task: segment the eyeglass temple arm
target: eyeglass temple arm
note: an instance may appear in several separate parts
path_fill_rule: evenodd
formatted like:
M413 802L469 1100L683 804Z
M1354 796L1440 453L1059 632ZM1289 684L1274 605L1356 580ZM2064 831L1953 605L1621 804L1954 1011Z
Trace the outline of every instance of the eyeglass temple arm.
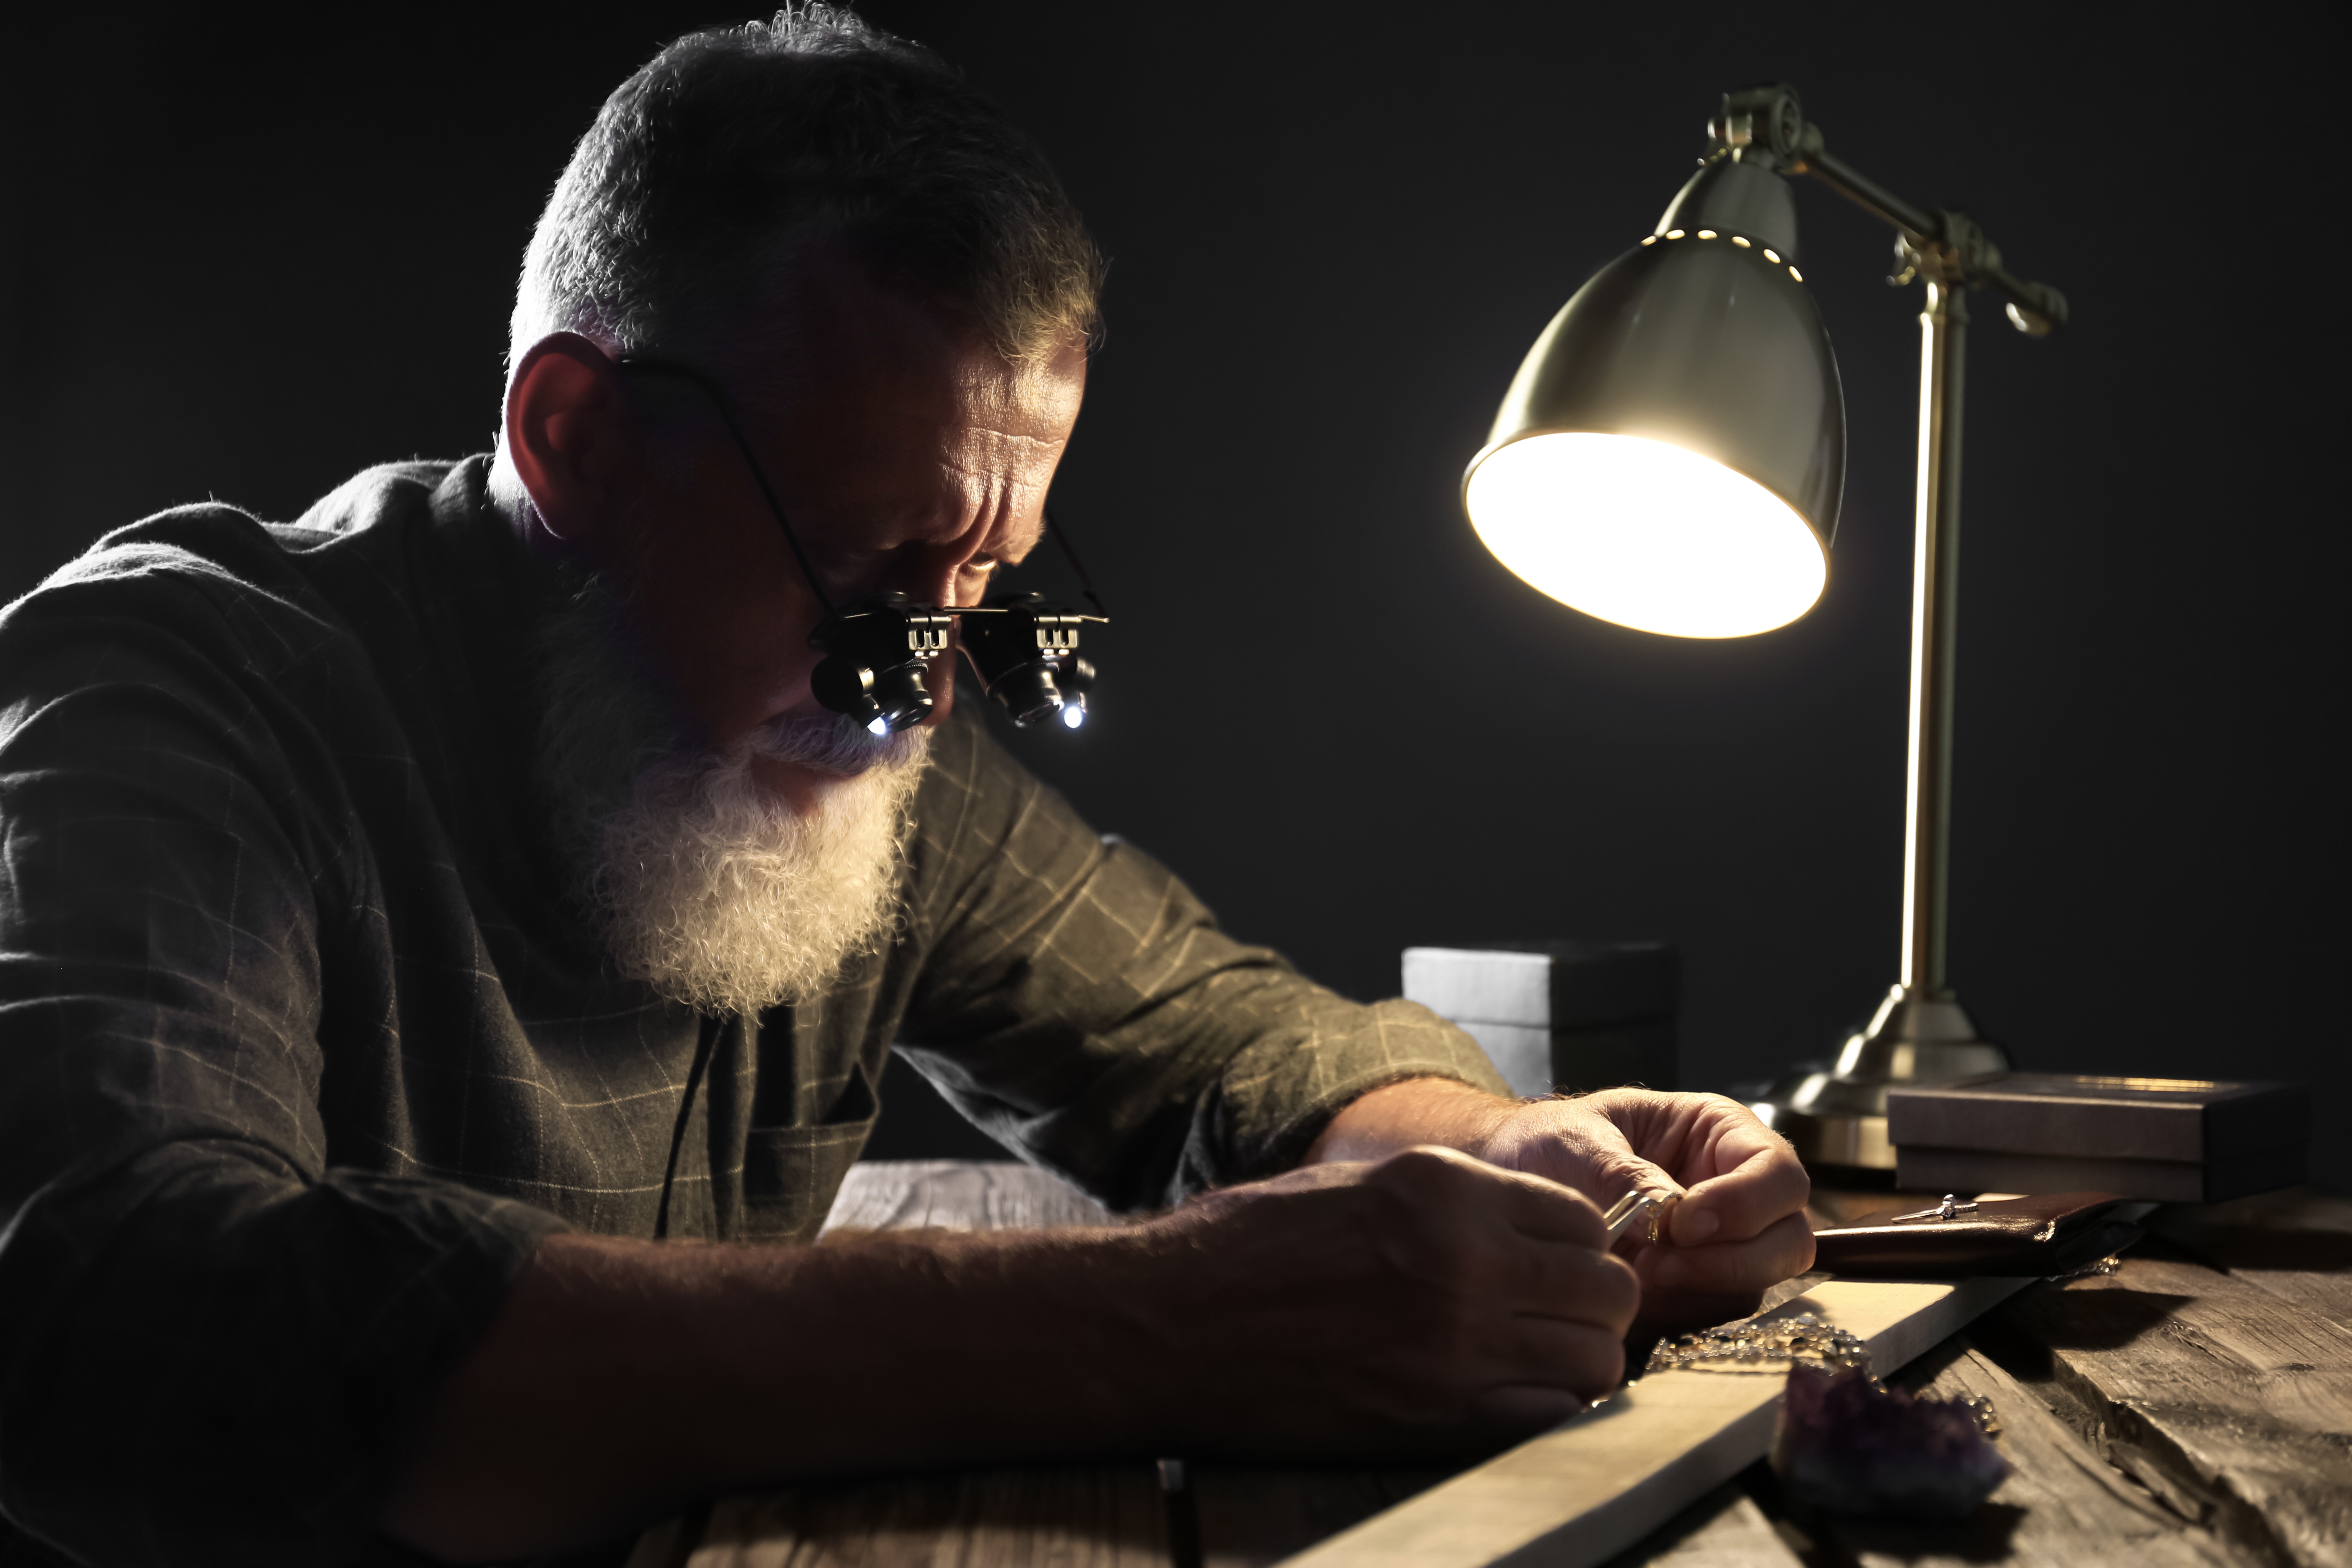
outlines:
M1053 516L1050 506L1042 510L1046 527L1078 578L1085 596L1107 622L1108 617L1107 609L1067 537Z
M733 417L723 390L712 380L688 364L654 356L623 354L617 362L624 366L683 378L701 390L709 399L739 448L770 507L803 575L829 619L836 614L761 465ZM1107 621L1108 613L1079 558L1048 507L1043 510L1046 527L1080 581L1086 597Z
M761 491L803 575L829 620L837 613L817 576L761 466L733 417L723 390L700 372L682 363L648 356L623 354L617 362L624 366L674 376L688 381L706 394L729 431Z

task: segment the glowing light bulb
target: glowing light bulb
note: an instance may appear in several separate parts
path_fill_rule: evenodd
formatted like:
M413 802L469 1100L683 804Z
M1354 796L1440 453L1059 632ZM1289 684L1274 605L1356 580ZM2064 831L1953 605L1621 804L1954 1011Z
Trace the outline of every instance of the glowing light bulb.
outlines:
M869 732L878 738L886 737L891 732L887 717L878 716L868 721L866 727Z
M1066 727L1074 730L1084 724L1086 715L1083 709L1073 704L1065 706L1061 710L1062 721Z
M1471 476L1465 499L1475 528L1492 553L1529 584L1585 614L1637 629L1695 638L1759 634L1795 620L1817 601L1825 584L1828 563L1822 545L1801 515L1778 495L1728 468L1685 448L1642 437L1555 432L1515 441L1489 454Z

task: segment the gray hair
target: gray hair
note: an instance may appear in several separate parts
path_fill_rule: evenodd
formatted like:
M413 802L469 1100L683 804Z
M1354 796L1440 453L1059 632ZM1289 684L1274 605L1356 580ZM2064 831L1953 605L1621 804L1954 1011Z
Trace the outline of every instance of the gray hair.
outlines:
M822 0L805 0L761 23L689 34L667 47L609 97L559 180L527 253L511 325L510 361L548 331L575 330L620 351L696 353L717 370L760 348L745 314L764 282L803 245L839 241L879 279L966 312L1008 361L1024 363L1098 336L1103 259L1041 152L937 57Z

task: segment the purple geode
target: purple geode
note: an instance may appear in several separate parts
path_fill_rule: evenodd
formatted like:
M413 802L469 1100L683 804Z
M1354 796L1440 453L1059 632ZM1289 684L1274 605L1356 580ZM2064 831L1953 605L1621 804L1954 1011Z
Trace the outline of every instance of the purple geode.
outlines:
M1865 1372L1852 1368L1832 1374L1799 1362L1790 1366L1769 1460L1791 1497L1833 1513L1887 1517L1958 1518L1972 1512L2005 1479L2010 1468L1964 1400L1918 1399L1905 1392L1882 1389Z

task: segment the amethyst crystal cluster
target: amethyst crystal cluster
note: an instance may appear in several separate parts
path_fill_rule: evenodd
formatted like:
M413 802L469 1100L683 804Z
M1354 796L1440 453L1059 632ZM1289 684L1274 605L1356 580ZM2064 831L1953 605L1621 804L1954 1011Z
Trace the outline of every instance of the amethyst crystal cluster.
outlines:
M1967 1401L1916 1398L1903 1391L1885 1389L1859 1368L1831 1373L1799 1362L1790 1366L1770 1455L1771 1466L1792 1498L1834 1513L1893 1517L1958 1518L1974 1510L2005 1479L2010 1469Z

